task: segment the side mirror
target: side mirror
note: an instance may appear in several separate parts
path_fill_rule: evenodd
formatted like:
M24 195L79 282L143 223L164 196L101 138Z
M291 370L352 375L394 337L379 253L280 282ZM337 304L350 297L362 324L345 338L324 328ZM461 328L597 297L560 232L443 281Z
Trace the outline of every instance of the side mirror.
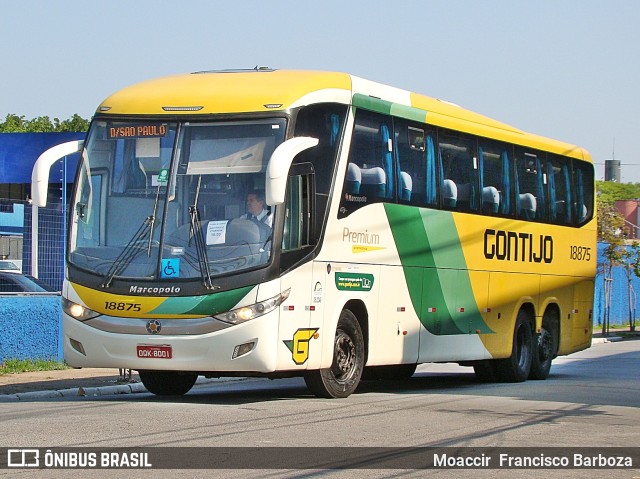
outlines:
M33 204L39 207L45 207L47 202L47 195L50 169L53 164L61 158L68 155L79 152L83 148L84 141L78 140L64 143L51 147L40 155L36 161L32 171L32 182L31 193Z
M296 155L305 150L314 147L319 143L318 139L310 137L296 137L288 140L279 145L272 154L267 166L265 186L265 198L266 202L270 207L284 203L288 174L291 165Z

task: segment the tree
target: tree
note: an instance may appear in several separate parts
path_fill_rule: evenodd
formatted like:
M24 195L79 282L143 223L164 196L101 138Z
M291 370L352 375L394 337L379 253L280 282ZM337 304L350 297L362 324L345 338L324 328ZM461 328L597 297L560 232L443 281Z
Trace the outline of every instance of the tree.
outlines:
M13 114L8 114L4 122L0 124L0 132L4 133L17 132L26 132L25 120L25 116L20 116Z
M54 118L54 124L56 128L56 131L65 132L78 132L87 131L89 127L89 121L81 117L77 114L75 114L69 119L65 120L61 122L58 118Z
M600 194L597 195L597 212L598 240L607 244L603 252L604 261L601 265L603 278L604 307L602 325L602 332L603 336L608 336L610 320L610 315L613 286L613 268L617 265L622 264L622 258L621 253L624 243L623 233L624 219L611 203L603 201Z
M598 241L609 243L621 242L624 229L624 219L612 203L604 201L598 193L597 200L597 217Z
M613 286L613 268L619 265L623 267L627 278L629 323L630 330L635 332L635 293L632 281L632 275L640 277L640 243L635 241L629 245L625 246L625 221L621 214L617 211L614 205L616 200L640 198L640 184L626 184L610 182L598 182L597 186L598 190L597 200L598 214L598 240L607 244L603 252L604 261L601 266L603 275L604 287L604 315L602 323L602 332L604 337L608 335Z
M627 200L640 198L640 183L619 183L611 181L596 181L596 187L599 203L603 203L611 205L614 205L616 200Z
M640 243L635 241L630 245L620 250L620 260L624 267L627 279L629 326L631 332L635 331L635 291L632 282L632 275L634 274L640 278Z
M47 116L40 116L26 122L26 132L37 132L41 133L54 131L54 126L49 117Z
M69 119L61 121L57 118L51 119L47 116L42 116L27 120L24 115L8 114L4 122L0 122L0 133L32 133L55 132L81 132L88 131L89 121L84 119L77 114L75 114Z

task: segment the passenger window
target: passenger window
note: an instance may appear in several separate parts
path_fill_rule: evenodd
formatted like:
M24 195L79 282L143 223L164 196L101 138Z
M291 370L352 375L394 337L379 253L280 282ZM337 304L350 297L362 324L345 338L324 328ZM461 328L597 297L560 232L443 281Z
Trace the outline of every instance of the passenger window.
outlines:
M518 217L522 219L544 221L546 220L546 196L545 191L547 180L544 163L546 158L544 153L527 150L521 148L516 151L517 178L516 199L518 207Z
M405 120L395 119L394 121L397 153L399 165L398 182L398 202L418 206L437 207L437 202L436 162L434 142L435 132L423 124L411 123Z
M444 209L469 212L478 211L479 202L478 185L478 160L476 156L476 142L474 138L461 135L444 133L440 135L439 140L441 201Z
M591 220L593 216L593 205L594 199L593 195L594 173L592 165L574 159L573 164L573 184L575 193L574 214L576 222L579 226Z
M549 220L554 223L569 225L572 223L571 175L570 160L554 155L549 155L548 163L549 181Z
M345 105L325 103L303 107L296 116L294 137L307 136L316 138L320 141L316 147L305 150L296 156L295 163L312 163L314 170L315 196L313 202L316 211L313 230L316 235L320 234L328 205L328 199L332 188L337 155L340 147L347 110ZM320 239L316 237L311 240L315 242Z
M513 171L510 165L511 147L507 145L483 139L479 140L478 156L481 191L481 208L484 215L507 215L512 216L514 211L512 198L513 184L512 177Z
M395 200L395 193L396 177L393 158L394 144L392 137L392 122L391 117L363 110L358 110L356 116L341 204L340 217L346 216L357 209L368 204L389 200Z

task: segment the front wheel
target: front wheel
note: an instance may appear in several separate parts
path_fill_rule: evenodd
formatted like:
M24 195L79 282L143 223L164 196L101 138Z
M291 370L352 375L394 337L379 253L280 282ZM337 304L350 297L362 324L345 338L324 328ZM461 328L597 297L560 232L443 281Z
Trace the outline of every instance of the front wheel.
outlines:
M148 391L156 395L165 396L180 396L186 394L192 388L196 381L198 376L196 373L179 372L169 371L139 371L139 376L143 384Z
M338 321L334 343L333 359L331 368L308 371L304 377L305 382L310 391L319 397L328 398L345 398L354 392L358 385L361 377L364 365L364 340L360 326L354 314L348 310L343 310Z

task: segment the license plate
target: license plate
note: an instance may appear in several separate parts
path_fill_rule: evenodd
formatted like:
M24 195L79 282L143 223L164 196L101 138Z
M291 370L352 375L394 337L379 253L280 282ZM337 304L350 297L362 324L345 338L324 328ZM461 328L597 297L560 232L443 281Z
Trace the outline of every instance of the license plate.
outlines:
M172 359L172 345L150 345L138 344L137 347L137 358L162 359Z

